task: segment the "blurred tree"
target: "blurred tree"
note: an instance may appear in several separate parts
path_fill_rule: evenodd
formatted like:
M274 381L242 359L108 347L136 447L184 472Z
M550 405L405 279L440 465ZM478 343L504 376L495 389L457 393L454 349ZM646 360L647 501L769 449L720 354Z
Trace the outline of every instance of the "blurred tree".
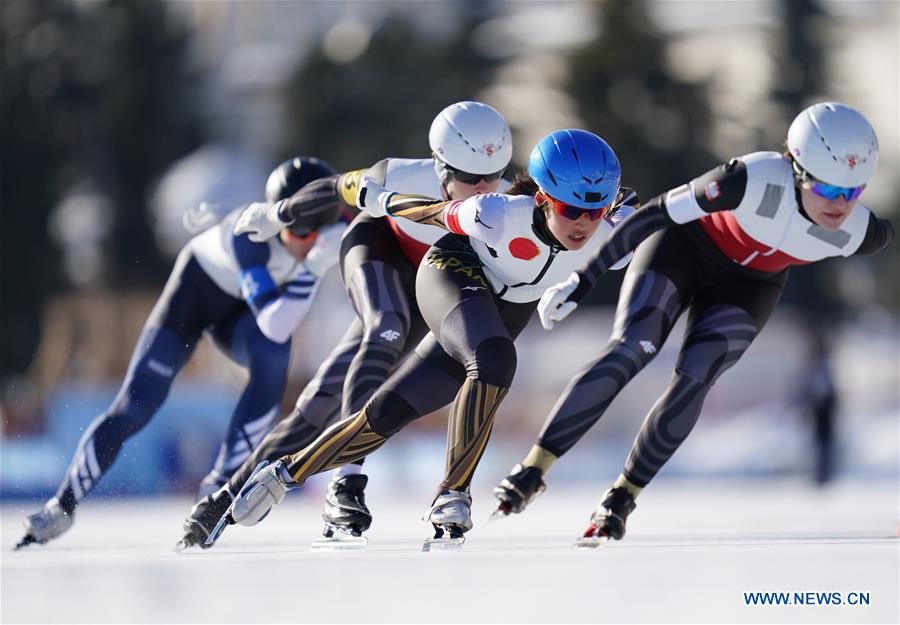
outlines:
M609 143L619 157L623 172L623 184L634 188L643 201L698 176L718 163L706 148L711 124L711 114L704 85L684 84L668 72L665 56L666 39L648 15L644 0L629 2L611 1L595 4L595 11L601 36L571 53L566 88L577 104L579 116L585 121L586 128L597 133ZM589 301L593 303L615 303L619 289L612 281L594 293Z
M47 225L52 208L71 190L85 182L114 206L114 222L107 252L106 281L112 287L159 280L165 269L149 231L144 197L148 185L174 160L200 144L206 135L198 110L198 79L187 64L188 31L174 19L166 2L114 0L86 3L63 0L7 0L0 4L0 79L2 83L0 126L0 196L3 209L0 252L0 377L26 369L39 341L40 309L45 297L67 285L60 268L60 255L49 239Z
M822 8L817 0L780 0L778 7L780 16L770 52L779 71L774 73L770 96L776 118L760 129L760 144L770 144L776 150L786 140L787 128L799 111L823 97L826 90L826 33L823 28L824 16ZM840 297L836 291L827 292L822 287L831 265L836 261L831 260L796 269L794 279L789 281L782 301L795 305L806 314L815 316L820 321L837 314L841 308Z
M818 0L781 0L779 7L780 18L775 43L770 51L773 63L779 69L773 76L770 98L778 107L784 122L784 130L776 128L772 137L763 137L762 141L785 141L787 126L799 111L825 95L827 82L825 72L828 59L826 54L828 38L825 26L826 16Z
M299 67L286 92L292 126L286 130L282 158L300 151L321 156L341 171L368 166L386 156L416 158L429 156L428 130L436 113L453 102L477 98L480 91L490 84L497 61L483 57L469 41L473 27L493 13L493 3L471 0L454 4L460 19L448 20L453 29L440 38L423 32L416 24L397 14L392 14L376 28L365 52L353 61L342 63L330 58L324 47L314 48Z

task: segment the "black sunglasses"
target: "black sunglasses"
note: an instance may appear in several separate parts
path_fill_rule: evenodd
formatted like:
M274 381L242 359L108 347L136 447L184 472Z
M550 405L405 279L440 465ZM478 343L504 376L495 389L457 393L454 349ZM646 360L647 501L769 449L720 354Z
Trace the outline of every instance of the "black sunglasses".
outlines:
M445 163L443 164L450 176L462 183L472 185L478 184L482 179L486 182L492 182L501 178L505 172L506 168L501 169L500 171L488 174L477 174L466 172L456 169Z

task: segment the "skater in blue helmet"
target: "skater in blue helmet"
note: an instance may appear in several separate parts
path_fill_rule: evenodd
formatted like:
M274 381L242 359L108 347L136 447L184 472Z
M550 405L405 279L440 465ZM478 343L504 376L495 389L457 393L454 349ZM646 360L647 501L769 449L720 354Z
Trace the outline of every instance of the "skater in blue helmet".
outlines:
M435 540L459 540L472 527L469 486L490 434L495 414L510 387L516 368L515 340L532 315L543 290L585 264L611 234L618 220L633 211L638 199L634 191L620 186L620 167L614 153L602 139L584 130L569 129L551 133L536 145L530 157L528 175L520 175L506 194L483 194L461 201L442 201L397 193L368 177L361 182L358 205L373 217L387 215L437 226L449 232L430 247L415 277L420 310L431 332L360 410L332 426L305 448L259 470L246 483L222 522L255 525L282 499L287 490L300 486L309 476L368 455L411 421L451 403L445 474L437 490L428 519L435 526Z

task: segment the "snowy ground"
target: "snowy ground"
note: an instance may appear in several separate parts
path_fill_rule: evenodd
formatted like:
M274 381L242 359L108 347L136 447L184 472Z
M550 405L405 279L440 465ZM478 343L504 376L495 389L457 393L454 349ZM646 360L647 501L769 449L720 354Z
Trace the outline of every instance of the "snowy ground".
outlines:
M842 484L819 493L797 483L715 482L658 482L642 496L625 540L593 551L571 549L572 540L581 530L599 492L593 489L552 487L526 514L480 527L490 512L488 492L475 492L476 527L459 553L421 553L420 546L429 529L421 522L422 499L375 490L369 500L376 517L367 551L359 553L310 553L308 542L320 532L318 493L291 497L257 528L229 527L218 546L206 552L171 553L188 500L97 501L84 506L72 531L58 542L17 552L9 551L20 535L20 519L35 506L8 502L2 506L2 622L121 622L699 622L898 622L899 555L897 482ZM744 592L831 593L868 593L869 605L747 606Z

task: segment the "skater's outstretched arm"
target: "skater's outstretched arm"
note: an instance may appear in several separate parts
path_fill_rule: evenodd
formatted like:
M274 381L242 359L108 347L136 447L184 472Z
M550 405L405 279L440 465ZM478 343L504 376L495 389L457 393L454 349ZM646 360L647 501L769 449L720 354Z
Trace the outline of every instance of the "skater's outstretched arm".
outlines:
M652 199L618 224L611 236L590 262L581 270L573 273L569 279L547 289L538 306L538 310L542 323L546 329L551 329L556 321L560 321L570 314L580 302L594 287L601 277L623 260L643 241L659 230L687 223L716 212L737 210L744 199L747 183L746 165L739 159L733 159L728 163L718 167L688 183Z
M691 222L711 213L738 209L743 199L747 184L747 173L745 164L740 159L733 159L728 163L720 166L686 184L654 198L619 224L609 239L590 263L578 273L579 278L578 285L569 297L568 301L580 302L602 276L650 235L662 229ZM715 195L706 192L712 185L716 188Z
M436 226L453 233L468 236L493 245L503 238L507 201L507 196L500 194L487 194L479 195L463 200L439 200L425 196L395 193L385 188L375 180L367 176L362 179L358 199L359 207L373 217L389 216L406 219L419 223Z

